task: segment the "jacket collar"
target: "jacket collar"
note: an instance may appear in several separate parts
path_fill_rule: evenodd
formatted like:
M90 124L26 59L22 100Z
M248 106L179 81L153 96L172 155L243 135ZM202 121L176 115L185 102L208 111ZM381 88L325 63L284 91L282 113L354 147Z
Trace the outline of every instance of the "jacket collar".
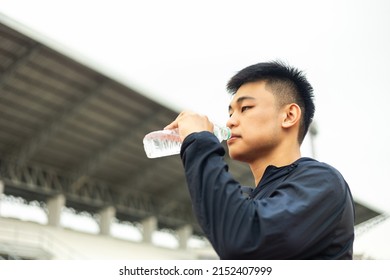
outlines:
M269 183L274 182L279 179L279 178L284 177L291 173L300 163L308 161L312 161L314 159L304 157L297 160L291 164L285 166L279 167L272 165L267 166L267 167L259 183L255 189L251 192L250 197L253 198L257 196L261 190L263 190Z

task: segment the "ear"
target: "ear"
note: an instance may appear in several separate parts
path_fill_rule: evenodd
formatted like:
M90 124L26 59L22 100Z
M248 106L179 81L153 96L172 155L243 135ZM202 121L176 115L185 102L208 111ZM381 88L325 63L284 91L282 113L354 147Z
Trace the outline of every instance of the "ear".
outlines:
M301 118L301 110L300 106L295 103L292 103L285 106L283 112L284 116L282 124L283 129L284 128L289 128L297 124L298 124L299 127L299 123Z

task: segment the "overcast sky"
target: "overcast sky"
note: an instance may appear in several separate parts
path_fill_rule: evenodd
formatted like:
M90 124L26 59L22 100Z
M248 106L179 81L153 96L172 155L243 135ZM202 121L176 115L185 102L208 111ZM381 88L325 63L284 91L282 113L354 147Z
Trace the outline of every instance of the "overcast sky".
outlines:
M286 0L262 1L258 0L218 1L205 0L187 1L163 0L122 1L72 0L63 1L41 0L0 0L0 12L40 33L55 47L140 91L146 95L176 110L191 109L207 115L217 123L226 123L229 98L225 90L226 81L237 71L251 64L263 61L278 59L304 70L314 88L317 110L315 118L319 131L316 141L317 159L331 164L341 171L348 182L356 200L376 210L390 212L389 192L390 154L389 112L390 104L390 1L382 0L361 1L357 0L293 1Z

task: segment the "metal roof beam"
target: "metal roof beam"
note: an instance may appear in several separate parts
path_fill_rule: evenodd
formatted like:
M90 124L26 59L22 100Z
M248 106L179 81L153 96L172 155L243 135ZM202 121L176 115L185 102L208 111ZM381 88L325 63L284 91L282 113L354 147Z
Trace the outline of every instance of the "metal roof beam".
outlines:
M24 144L19 147L17 151L12 151L6 156L11 157L15 157L19 164L25 164L35 153L39 148L46 144L52 135L59 131L68 120L72 118L79 113L81 109L93 99L98 97L102 93L102 89L107 85L104 81L93 88L88 92L79 100L77 104L72 104L63 110L60 115L53 119L39 131L30 139L27 140Z
M130 127L123 135L113 138L113 141L104 146L104 148L94 153L94 156L81 163L81 164L73 169L74 173L78 174L77 178L76 178L71 187L76 189L80 189L83 185L83 180L88 177L98 168L100 164L104 163L108 156L110 156L115 149L122 143L131 141L135 139L135 131L152 123L159 118L159 115L164 113L164 110L160 110L155 114L151 114L145 119L136 126L134 127ZM150 170L149 166L146 172ZM141 169L144 171L146 169ZM142 175L145 176L145 174Z
M68 203L75 203L84 209L101 208L110 205L115 207L120 214L135 218L144 218L150 216L155 216L162 222L173 227L190 223L197 225L192 216L191 207L182 203L178 203L174 204L170 201L137 191L133 190L126 195L112 192L110 186L100 182L91 180L87 181L85 187L77 191L68 187L71 180L68 176L58 174L56 170L41 167L36 165L32 166L20 165L18 163L7 161L1 161L0 179L5 183L5 193L9 192L10 188L14 188L22 190L25 194L24 198L28 200L37 199L28 196L26 191L33 192L38 196L48 198L58 194L65 194ZM167 205L164 211L159 210L162 205Z
M10 79L14 76L16 72L35 56L37 55L37 54L41 49L41 45L37 44L33 45L28 49L26 53L25 53L15 61L15 62L8 66L4 74L1 75L0 80L0 89L2 89ZM9 91L8 94L10 94Z

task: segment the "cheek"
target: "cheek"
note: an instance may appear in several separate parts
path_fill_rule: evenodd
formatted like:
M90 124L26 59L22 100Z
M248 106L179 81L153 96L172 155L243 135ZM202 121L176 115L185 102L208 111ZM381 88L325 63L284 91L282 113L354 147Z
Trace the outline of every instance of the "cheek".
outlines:
M275 112L270 110L268 113L260 114L251 119L250 122L252 125L248 128L252 130L253 134L256 134L261 135L272 133L276 128L277 130L279 120L279 116L275 114Z
M259 148L268 146L273 144L277 140L280 130L276 120L274 119L264 119L263 123L258 122L258 124L252 127L246 135L249 137L245 137L245 144L250 147L259 147Z

